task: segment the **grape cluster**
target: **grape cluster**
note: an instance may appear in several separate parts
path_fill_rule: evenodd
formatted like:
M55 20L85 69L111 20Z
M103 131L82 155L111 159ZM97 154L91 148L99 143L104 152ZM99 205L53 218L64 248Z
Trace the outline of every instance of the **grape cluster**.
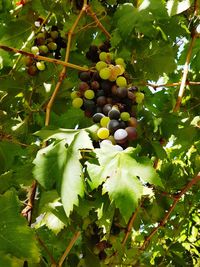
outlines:
M43 26L40 32L36 35L34 40L34 44L31 48L31 53L36 54L34 55L50 56L50 55L55 57L56 59L60 59L61 57L61 51L60 53L61 48L65 48L66 46L66 41L62 38L58 28L56 25L53 26L47 30L45 26ZM38 71L44 71L46 67L44 61L39 61L35 59L30 57L26 57L24 60L25 66L26 64L28 74L32 76L36 75Z
M143 102L144 96L143 92L139 92L137 87L130 85L129 87L125 74L125 70L126 66L124 60L121 58L114 59L112 53L103 51L98 54L99 58L94 71L87 71L79 72L79 76L80 82L77 90L71 93L72 103L73 107L82 109L87 117L92 117L94 123L100 124L97 132L97 136L101 143L108 143L117 144L117 148L120 150L128 146L129 141L133 141L137 139L137 120L135 117L134 106Z

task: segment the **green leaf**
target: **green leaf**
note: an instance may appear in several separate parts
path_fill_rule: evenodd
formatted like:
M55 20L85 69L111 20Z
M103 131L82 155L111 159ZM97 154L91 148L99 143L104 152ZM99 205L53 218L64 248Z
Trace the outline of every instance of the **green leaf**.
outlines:
M61 184L61 198L66 215L69 216L69 215L73 208L73 205L78 205L78 196L82 196L84 195L84 191L83 168L80 162L81 157L80 150L81 149L92 149L93 147L91 140L87 132L83 130L80 131L80 132L75 135L74 139L70 145L67 150L66 161L63 172Z
M30 259L31 261L38 262L39 260L39 252L33 232L27 225L25 218L22 217L19 212L19 202L16 195L14 191L7 191L5 194L0 196L0 219L1 217L0 224L0 251L5 253L10 254L21 259Z
M138 205L138 201L143 194L143 183L150 183L158 186L162 186L162 183L158 175L154 169L151 162L148 158L142 157L137 157L138 148L128 148L121 152L114 150L114 146L110 145L106 145L99 149L95 149L95 152L99 161L99 165L88 163L87 166L88 171L91 181L89 181L92 190L103 183L103 193L107 192L112 202L113 200L116 206L120 211L126 221L128 221L132 213Z
M17 257L12 257L11 255L2 253L1 251L0 253L0 266L13 267L22 267L24 263L24 260L16 258Z
M171 16L177 15L177 14L181 13L186 10L192 5L193 1L191 0L181 0L183 1L175 0L168 0L166 6L167 6L168 14Z

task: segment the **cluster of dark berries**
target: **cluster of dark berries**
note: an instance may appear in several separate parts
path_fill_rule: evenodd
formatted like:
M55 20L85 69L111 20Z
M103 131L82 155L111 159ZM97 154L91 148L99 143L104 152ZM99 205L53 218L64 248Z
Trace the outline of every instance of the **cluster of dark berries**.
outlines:
M56 59L60 59L61 57L61 51L60 53L61 48L66 48L66 41L62 38L58 28L57 26L53 26L49 29L47 30L45 26L43 26L40 32L36 35L34 40L34 44L31 48L31 52L36 55L48 56L52 56L56 58ZM31 57L26 57L24 60L26 67L27 65L27 70L28 74L33 76L37 74L38 71L44 71L46 67L44 61L39 61Z
M87 117L92 117L93 121L99 125L99 128L97 132L97 136L101 143L111 143L115 145L120 149L120 146L127 147L129 142L137 139L137 120L135 117L134 109L135 105L142 103L144 96L143 92L139 92L137 87L130 85L130 87L124 74L126 66L124 60L121 58L114 59L114 57L111 53L102 51L98 55L99 59L95 67L96 71L84 71L79 73L80 82L76 91L71 92L72 104L73 107L82 109Z

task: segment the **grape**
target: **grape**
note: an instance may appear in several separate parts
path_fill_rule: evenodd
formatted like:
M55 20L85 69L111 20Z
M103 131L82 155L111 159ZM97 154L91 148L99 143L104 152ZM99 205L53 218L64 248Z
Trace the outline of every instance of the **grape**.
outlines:
M127 85L127 83L126 78L125 78L122 76L118 77L116 80L116 84L120 87L126 87Z
M42 45L44 45L46 42L45 38L38 38L35 40L35 44L39 46Z
M96 106L96 112L98 113L102 113L103 111L102 112L102 107Z
M120 117L120 111L118 109L114 108L112 109L108 112L108 117L112 120L113 119L118 120Z
M128 121L130 118L130 114L127 112L123 112L120 114L120 118L124 121Z
M89 89L89 85L85 82L80 82L79 86L79 90L83 92Z
M116 95L120 98L124 98L127 97L127 88L123 87L117 87L116 91Z
M46 45L43 45L39 46L39 52L42 54L47 54L49 50L47 46Z
M117 95L117 88L119 88L115 85L114 84L111 88L111 91L113 95Z
M111 105L113 104L113 100L112 97L107 97L106 99L108 104L112 104Z
M135 95L132 91L128 90L128 98L132 100L134 103L136 98Z
M34 76L35 76L38 71L37 67L34 65L32 65L28 67L27 71L29 75Z
M39 53L39 48L37 46L33 46L32 48L31 46L31 52L35 55Z
M139 89L135 86L131 86L129 89L129 91L133 92L137 92L138 90Z
M83 71L79 73L79 79L84 82L86 82L90 80L91 76L90 77L91 73L88 71Z
M109 52L109 50L110 46L111 48L110 41L106 40L107 41L103 41L105 42L99 46L99 48L100 50L105 52Z
M123 74L125 71L125 70L124 66L120 65L116 65L117 70L116 70L118 74L118 76Z
M119 124L119 128L125 129L127 126L128 125L124 122L126 121L120 121Z
M83 99L78 97L78 98L73 99L72 104L72 106L76 108L80 108L83 104Z
M100 82L101 80L101 79L98 72L96 71L92 73L92 79L93 81L97 81Z
M143 102L144 98L144 94L141 92L136 92L135 95L136 99L135 100L137 104L141 104Z
M44 62L42 61L36 63L36 67L39 69L37 70L44 71L46 67L45 66Z
M136 128L132 127L129 127L125 128L125 129L128 135L128 139L131 141L138 139L137 138L137 132Z
M112 109L112 105L110 104L106 104L103 108L103 113L106 115L108 115L108 112Z
M57 44L54 42L49 42L47 45L47 47L50 48L48 49L53 51L57 49Z
M104 61L100 61L98 62L97 62L96 66L95 66L98 72L99 71L100 73L100 69L101 70L107 67L107 63L103 62Z
M102 117L100 121L100 125L103 127L107 127L108 124L110 120L110 118L105 116L106 117Z
M91 88L96 91L97 90L99 89L100 85L98 81L92 81L91 84Z
M118 128L119 130L120 124L118 120L117 120L110 120L107 127L108 127L109 130L112 135Z
M99 96L96 101L98 106L104 106L105 105L107 101L106 102L106 97L104 96Z
M138 123L136 119L137 118L131 117L128 122L128 125L132 127L136 127Z
M34 61L33 58L27 56L23 58L23 60L24 64L28 67L32 65Z
M126 142L127 140L128 134L126 130L122 129L119 129L115 131L114 135L114 139L115 139L117 143L121 143L122 144Z
M86 99L84 99L83 103L83 107L84 109L89 111L94 112L95 108L95 104L94 101Z
M92 90L86 90L84 94L85 98L89 99L93 99L95 96L94 91Z
M104 114L100 113L95 113L93 116L93 120L95 123L99 123L104 116L105 118Z
M106 62L107 58L107 53L106 52L102 52L99 54L99 58L101 62L102 61Z
M125 63L123 58L117 58L116 60L115 58L115 63L116 65L120 65L125 66Z
M97 136L101 139L107 139L109 136L109 130L107 128L103 127L104 128L100 128L97 132Z
M110 77L111 73L111 70L107 67L102 69L101 69L99 73L100 77L105 80L106 80Z
M96 96L97 98L101 96L104 96L104 90L98 90L96 94Z
M55 31L52 31L51 30L50 35L53 39L57 39L59 35L58 31L54 30Z
M94 45L90 46L89 51L86 53L86 57L93 62L98 62L99 60L98 47Z
M75 91L71 92L71 93L70 97L71 95L71 99L75 99L75 98L79 97L79 92L78 91Z
M101 83L101 87L103 91L104 89L104 94L106 95L110 95L111 94L111 90L113 83L108 80L103 80Z
M46 36L45 32L39 32L36 37L37 39L41 38L45 39L46 37Z

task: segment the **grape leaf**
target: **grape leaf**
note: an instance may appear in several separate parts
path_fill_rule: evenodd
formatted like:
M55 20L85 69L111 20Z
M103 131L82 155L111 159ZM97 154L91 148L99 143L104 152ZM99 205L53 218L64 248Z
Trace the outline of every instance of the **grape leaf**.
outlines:
M16 195L14 191L7 191L5 194L0 196L0 216L1 220L0 221L0 251L10 254L21 259L29 259L35 262L39 262L39 251L32 230L27 226L26 221L19 213L19 202Z
M154 169L151 162L148 158L143 157L139 157L137 154L138 148L128 148L121 152L114 150L112 145L103 145L101 149L95 149L95 152L99 161L99 165L92 163L87 163L87 168L91 181L89 181L90 185L93 189L97 187L103 183L103 193L107 192L112 202L113 200L116 206L120 211L126 221L128 221L132 213L138 205L138 201L143 194L143 184L147 182L159 186L163 186L161 181L158 175Z
M191 6L193 1L189 0L185 0L181 1L177 0L168 0L166 6L167 6L168 14L171 16L173 16L177 14L181 13L186 10Z

